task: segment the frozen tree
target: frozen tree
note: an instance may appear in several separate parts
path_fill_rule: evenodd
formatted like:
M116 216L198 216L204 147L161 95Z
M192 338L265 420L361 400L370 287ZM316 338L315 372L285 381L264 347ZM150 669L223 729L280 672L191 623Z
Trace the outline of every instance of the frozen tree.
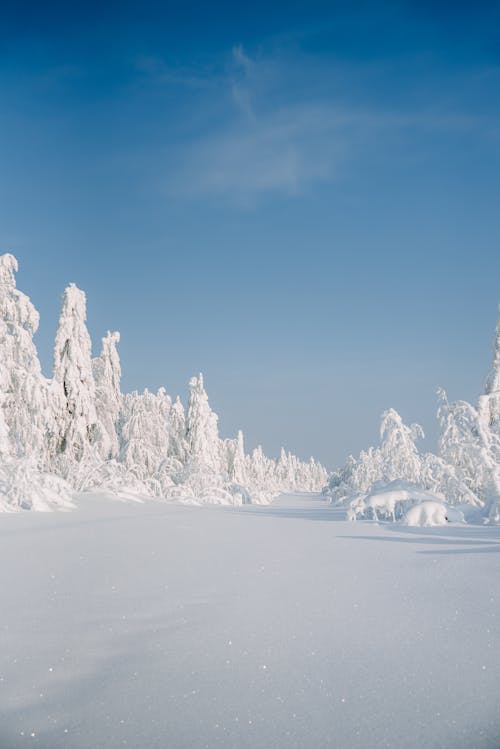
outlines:
M192 461L218 473L220 468L218 423L218 417L210 408L207 394L204 388L203 376L200 372L198 377L191 378L189 385L189 397L186 436L190 457Z
M415 443L417 439L423 438L424 434L422 428L417 424L406 426L398 412L393 409L389 409L383 415L380 429L381 441L381 468L384 480L391 481L395 479L403 479L410 482L419 483L421 469L421 461L418 449Z
M140 394L136 392L124 396L120 424L121 444L120 459L130 474L145 485L154 496L162 496L166 488L173 483L170 475L168 455L169 445L168 419L172 401L163 387L154 394L147 390Z
M96 443L99 429L96 408L96 391L92 370L91 341L86 325L86 300L84 292L77 288L75 284L71 284L64 292L58 328L56 336L54 358L54 381L58 387L59 405L58 421L59 433L59 451L69 461L80 461Z
M122 396L120 387L121 371L119 355L116 347L121 335L117 332L112 333L108 331L107 336L102 339L102 350L99 357L95 358L92 363L93 372L96 390L96 411L100 427L97 439L100 454L104 459L117 458L119 451L119 442L117 432L117 427L122 401Z
M180 464L184 464L186 462L189 448L186 439L186 425L185 410L178 395L170 409L168 421L168 426L170 438L169 447L169 456Z
M39 322L39 315L29 298L16 288L15 274L18 268L17 260L10 254L0 255L0 393L2 409L3 432L2 449L16 457L36 455L38 462L44 463L54 427L49 402L49 392L47 382L43 377L33 337L37 330Z
M247 470L245 458L243 431L239 430L236 440L227 440L227 455L228 473L230 480L238 484L243 485L247 485Z
M440 455L445 462L454 468L456 474L476 496L483 500L500 495L500 479L497 436L489 426L487 405L489 403L480 397L478 410L466 401L449 402L443 389L439 390L440 404L438 414L441 428L439 444Z

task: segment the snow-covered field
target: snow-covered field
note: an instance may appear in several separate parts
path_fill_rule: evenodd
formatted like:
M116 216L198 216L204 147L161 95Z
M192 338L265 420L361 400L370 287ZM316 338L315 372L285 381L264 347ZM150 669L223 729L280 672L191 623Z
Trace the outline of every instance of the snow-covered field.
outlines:
M270 506L197 507L151 502L136 504L95 496L81 497L76 512L0 514L0 634L1 749L33 746L45 749L113 749L126 746L136 749L249 749L414 747L420 749L476 749L500 747L500 527L454 525L429 529L343 520L346 510L332 508L316 495L284 496Z

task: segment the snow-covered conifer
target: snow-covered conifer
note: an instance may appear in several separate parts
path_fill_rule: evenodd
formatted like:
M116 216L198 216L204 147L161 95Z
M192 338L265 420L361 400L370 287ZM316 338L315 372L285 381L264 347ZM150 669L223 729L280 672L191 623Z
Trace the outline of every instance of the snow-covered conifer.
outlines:
M121 371L119 355L117 349L117 344L120 340L120 335L117 331L112 333L108 331L107 336L102 339L102 349L100 355L94 359L92 363L96 391L96 411L100 427L97 439L100 454L104 459L116 458L119 452L119 442L117 432L117 425L122 402L122 396L120 387Z
M188 454L188 445L186 439L186 420L184 407L178 395L169 412L168 425L170 439L169 446L169 456L181 464L185 464Z
M16 288L15 273L18 269L17 261L13 255L5 254L0 257L0 390L4 428L8 435L8 444L5 433L3 439L3 448L16 457L37 455L37 461L43 463L53 427L49 402L47 381L43 378L33 337L37 330L39 322L39 315L29 298Z
M210 407L207 394L204 388L203 376L200 372L198 377L191 378L189 385L189 396L186 435L191 460L216 472L220 469L218 423L218 417Z
M246 485L248 481L244 447L244 439L243 432L239 429L237 437L235 440L229 440L228 451L228 473L230 480L241 485Z
M64 292L58 328L56 336L54 356L54 381L59 390L60 403L58 416L59 438L59 452L70 460L80 461L90 448L95 445L98 432L95 383L92 371L91 343L86 324L86 298L84 292L77 288L75 284L71 284Z

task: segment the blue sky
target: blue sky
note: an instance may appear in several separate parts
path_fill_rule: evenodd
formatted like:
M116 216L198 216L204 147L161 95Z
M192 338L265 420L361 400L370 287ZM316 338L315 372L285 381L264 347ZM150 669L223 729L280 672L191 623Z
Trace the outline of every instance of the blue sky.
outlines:
M283 443L301 456L316 455L332 467L376 440L380 413L392 405L409 421L421 421L433 445L436 386L444 384L452 398L475 398L488 368L500 289L500 3L491 3L165 3L2 3L0 22L0 249L13 252L20 260L19 286L31 296L42 316L37 342L47 375L62 289L72 280L88 292L90 329L96 350L107 328L120 330L124 389L164 386L184 397L189 376L202 370L224 435L243 427L250 447L260 441L271 454Z

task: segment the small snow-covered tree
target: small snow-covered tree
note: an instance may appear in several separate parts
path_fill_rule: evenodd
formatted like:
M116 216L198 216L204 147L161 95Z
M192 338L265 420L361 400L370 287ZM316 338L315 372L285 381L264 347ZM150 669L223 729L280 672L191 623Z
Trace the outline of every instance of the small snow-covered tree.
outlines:
M84 292L77 288L75 284L69 284L63 295L59 324L56 336L54 356L54 381L58 389L58 402L59 451L66 459L80 461L96 443L98 432L98 422L96 410L96 391L92 370L91 341L86 325L86 298Z
M172 483L162 471L168 457L169 443L168 418L171 405L171 400L164 388L160 388L155 395L147 390L140 394L136 392L125 395L120 420L121 448L120 459L133 476L149 485L153 493L159 496L164 488L165 482Z
M231 481L241 485L246 485L248 479L247 476L247 470L245 457L243 432L239 429L237 437L235 440L228 440L227 451L228 474Z
M174 460L182 464L186 463L188 452L188 445L186 439L186 420L184 407L178 395L170 409L168 421L168 426L170 438L169 445L169 456Z
M381 453L381 468L384 480L391 481L397 479L403 479L417 484L420 479L421 461L418 449L415 444L416 439L423 438L424 434L422 428L417 424L406 426L398 412L393 409L389 409L383 415L380 429L381 443L380 449Z
M218 417L210 407L207 394L204 387L203 375L200 373L198 377L191 378L189 385L189 398L187 418L186 439L188 445L190 460L198 464L202 465L215 472L219 472L220 466L218 425L217 427Z
M122 403L122 396L120 387L121 369L117 345L120 340L120 335L117 331L112 333L108 331L107 336L102 339L102 349L99 356L93 359L92 365L95 384L96 400L96 411L100 427L97 437L97 442L100 454L104 459L117 458L119 451L119 443L117 431L118 420Z

